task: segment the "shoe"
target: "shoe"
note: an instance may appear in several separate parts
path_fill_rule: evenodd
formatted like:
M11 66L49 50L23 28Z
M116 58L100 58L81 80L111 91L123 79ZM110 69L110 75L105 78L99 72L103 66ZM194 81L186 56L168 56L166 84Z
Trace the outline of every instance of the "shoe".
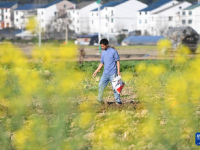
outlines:
M115 102L107 102L108 106L109 105L115 104Z
M122 102L116 102L117 105L122 105Z

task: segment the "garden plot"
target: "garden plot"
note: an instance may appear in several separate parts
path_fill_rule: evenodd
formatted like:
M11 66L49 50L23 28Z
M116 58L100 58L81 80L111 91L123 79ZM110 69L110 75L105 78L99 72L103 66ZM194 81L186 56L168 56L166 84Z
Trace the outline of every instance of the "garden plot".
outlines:
M58 46L49 45L45 47L38 48L33 51L33 56L36 61L30 63L21 51L11 44L5 45L0 45L0 90L0 145L1 149L33 150L31 148L40 149L111 149L134 149L138 150L145 149L150 150L199 149L195 144L194 136L200 129L200 96L199 92L200 86L200 82L199 78L200 72L199 66L200 60L198 57L188 59L188 53L181 53L175 56L174 60L156 60L134 61L121 61L121 72L123 81L126 83L121 95L122 100L126 105L119 108L113 104L101 107L97 104L98 84L103 71L99 72L96 78L92 78L92 74L100 62L84 62L81 64L70 60L77 56L77 48L73 44ZM104 96L106 102L114 103L114 97L111 86L107 86ZM62 59L56 62L55 59ZM134 101L137 103L130 103Z

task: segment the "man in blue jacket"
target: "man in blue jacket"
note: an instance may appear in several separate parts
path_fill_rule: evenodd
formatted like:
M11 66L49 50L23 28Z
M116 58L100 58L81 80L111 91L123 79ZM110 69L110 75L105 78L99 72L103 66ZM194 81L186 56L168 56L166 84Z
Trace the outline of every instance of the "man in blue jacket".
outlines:
M93 77L95 77L100 69L104 66L104 70L103 74L99 83L99 87L98 100L100 103L103 103L103 93L105 88L109 82L110 81L112 86L112 81L117 75L121 75L120 72L120 64L119 60L120 60L118 53L115 49L112 48L108 46L109 43L107 39L102 39L100 42L101 47L104 51L102 53L100 63L98 67L94 73L93 72ZM113 89L116 102L116 103L121 105L122 103L120 99L120 94L119 94Z

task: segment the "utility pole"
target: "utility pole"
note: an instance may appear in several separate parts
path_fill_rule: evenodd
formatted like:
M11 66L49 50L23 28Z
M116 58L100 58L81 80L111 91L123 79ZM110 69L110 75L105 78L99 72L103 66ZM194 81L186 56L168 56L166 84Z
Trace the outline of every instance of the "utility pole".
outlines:
M100 8L101 0L97 0L96 2L98 5L98 9L99 23L99 30L98 34L99 44L99 52L101 55L101 48L100 44L101 36L101 32L100 19L101 19L100 16Z
M66 31L65 44L69 43L68 42L68 18L66 14Z

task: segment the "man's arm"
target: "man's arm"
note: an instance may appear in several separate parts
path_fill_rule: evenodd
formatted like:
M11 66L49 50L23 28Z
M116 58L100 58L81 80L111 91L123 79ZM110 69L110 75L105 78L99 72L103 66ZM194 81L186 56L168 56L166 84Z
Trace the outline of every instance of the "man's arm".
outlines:
M93 77L95 77L100 69L102 68L104 64L102 63L100 63L98 67L94 73L93 72Z
M117 64L118 75L121 76L120 69L120 61L118 59Z

